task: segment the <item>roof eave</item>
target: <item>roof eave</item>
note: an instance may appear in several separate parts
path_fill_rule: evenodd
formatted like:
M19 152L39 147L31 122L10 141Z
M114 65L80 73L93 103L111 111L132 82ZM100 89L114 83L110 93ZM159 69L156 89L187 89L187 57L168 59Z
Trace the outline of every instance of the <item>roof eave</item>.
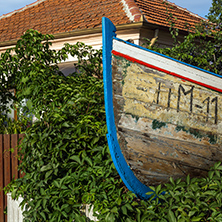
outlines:
M60 39L73 37L78 36L88 35L91 34L102 33L102 27L98 27L96 28L85 29L79 30L75 30L67 32L53 34L55 40L56 39ZM139 22L130 23L128 24L116 25L117 31L128 29L135 29L140 28L143 26L143 22L141 21ZM18 39L14 40L13 40L2 42L0 42L0 47L6 47L13 46L17 43Z

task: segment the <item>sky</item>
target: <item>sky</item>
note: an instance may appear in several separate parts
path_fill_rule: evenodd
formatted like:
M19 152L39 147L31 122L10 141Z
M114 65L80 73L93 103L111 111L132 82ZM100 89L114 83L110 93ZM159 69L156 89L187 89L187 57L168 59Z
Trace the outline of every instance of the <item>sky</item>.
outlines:
M207 15L212 2L212 0L169 0L172 2L184 8L186 8L190 11L203 17L205 17L205 15ZM0 16L21 8L25 6L34 2L36 1L34 0L0 0Z

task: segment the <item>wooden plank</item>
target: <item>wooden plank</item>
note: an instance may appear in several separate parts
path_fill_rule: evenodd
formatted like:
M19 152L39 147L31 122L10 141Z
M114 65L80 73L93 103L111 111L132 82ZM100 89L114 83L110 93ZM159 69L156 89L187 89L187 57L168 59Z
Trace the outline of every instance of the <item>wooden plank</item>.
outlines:
M124 110L129 113L135 116L144 116L156 119L161 116L161 119L175 124L179 123L185 126L191 126L204 129L207 128L211 131L220 131L220 129L215 126L222 122L222 115L219 111L222 109L221 94L193 83L187 82L169 75L163 72L148 68L144 66L130 62L122 58L116 59L115 57L113 63L114 63L113 74L114 78L113 83L113 89L114 95L119 95L123 96L125 100L124 105Z
M23 137L24 139L25 134L19 134L19 144L21 144ZM19 175L20 179L22 177L24 177L25 173L24 173L20 171L19 170ZM19 163L20 165L22 162L22 160L20 160Z
M10 146L11 148L10 139L10 135L8 134L4 134L4 187L8 185L11 181L12 177L11 179L11 163ZM4 198L4 209L7 205L7 195L5 195ZM7 215L4 215L5 219L6 222L7 220Z
M126 160L139 180L147 185L153 185L166 182L170 177L177 178L183 178L189 174L193 177L206 175L207 170L216 162L222 159L222 151L215 146L210 146L191 143L188 141L180 141L176 139L173 139L148 133L142 133L138 131L120 128L119 129L119 142Z
M17 159L18 151L18 134L12 134L11 137L11 148L13 149L11 155L12 171L12 178L17 179L18 179L19 174L18 171L18 157Z
M147 170L142 169L138 170L139 169L138 167L135 162L133 163L136 168L131 168L134 173L138 179L146 185L149 186L153 185L154 186L165 183L168 183L169 181L170 176L165 174L161 174L157 172L153 171L152 171L150 175L147 171ZM183 166L183 171L186 172L186 173L192 171L192 177L200 177L205 176L207 175L207 171L203 171L199 169L196 169L188 166ZM150 159L153 167L160 167L159 162L161 162L162 167L171 165L170 164L170 162L165 162L162 160L151 158ZM179 178L183 180L184 180L186 175L184 172L184 176L182 178L180 174L176 174L172 177L175 179ZM174 167L171 167L173 172L174 171L175 171ZM129 161L129 164L131 164L131 161ZM180 165L176 166L177 167ZM145 178L144 176L145 174Z
M206 145L219 148L221 143L222 135L218 133L218 134L213 133L208 131L201 130L193 128L187 128L175 125L170 123L166 123L148 118L139 117L135 117L129 114L124 114L124 113L119 115L118 120L119 118L119 122L116 124L117 128L123 128L131 130L139 131L145 134L148 133L162 137L167 137L172 139L176 139L182 142L183 141L188 141L195 144Z
M8 134L4 134L4 186L7 186L11 181L11 163L10 150L11 146L10 141L10 135Z
M157 53L146 50L141 50L141 48L127 44L122 41L117 40L113 39L113 49L112 53L117 56L120 56L130 61L140 64L142 64L147 67L151 67L152 69L159 70L168 74L169 75L181 78L181 79L201 85L217 91L222 93L222 79L217 77L219 76L209 72L205 70L200 69L191 65L182 63L171 58Z
M147 185L156 184L163 182L167 182L170 176L176 178L180 177L184 178L188 173L192 176L205 175L206 171L216 162L222 160L222 151L221 147L222 137L222 114L220 111L222 108L222 98L221 94L194 82L185 81L159 69L155 69L151 67L129 61L123 57L113 56L113 100L115 123L118 134L119 143L126 160L137 177L139 179Z
M154 156L161 159L166 159L170 161L179 161L184 162L185 165L189 165L195 167L195 165L200 166L196 168L202 168L206 170L208 169L209 165L206 164L208 161L211 165L214 161L218 161L222 159L222 151L216 146L207 146L209 145L191 143L188 141L182 141L161 136L153 135L150 133L142 133L131 130L122 129L123 137L124 135L127 145L127 150L131 149L137 152L148 156L146 157ZM195 158L195 162L191 160Z
M7 197L8 196L4 195L3 188L8 185L11 182L13 175L16 180L19 176L23 176L23 174L19 174L17 170L18 165L17 152L17 147L16 149L18 142L18 138L23 138L24 134L20 135L16 135L16 134L12 135L8 135L4 134L4 135L0 134L0 222L6 222L7 220L7 216L8 215L4 214L4 209L6 208L7 204ZM11 148L15 148L15 152L11 153Z
M3 189L4 185L3 181L4 183L4 178L3 165L4 167L3 158L3 136L4 135L0 134L0 222L4 222L4 194Z
M220 130L217 126L222 120L222 115L219 111L222 109L221 94L197 85L184 82L182 80L167 76L166 74L160 73L145 72L142 67L135 64L133 64L127 68L127 74L124 79L124 84L117 81L114 82L114 93L119 92L117 93L125 98L124 105L121 109L135 116L143 116L155 119L162 119L162 121L170 122L176 124L180 121L180 124L189 127L195 127L203 130L207 129L214 132L220 132Z

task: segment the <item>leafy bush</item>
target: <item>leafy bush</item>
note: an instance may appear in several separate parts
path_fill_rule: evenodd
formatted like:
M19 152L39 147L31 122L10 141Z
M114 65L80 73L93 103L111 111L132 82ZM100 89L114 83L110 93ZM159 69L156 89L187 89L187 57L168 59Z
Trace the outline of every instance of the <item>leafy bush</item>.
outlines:
M222 43L221 14L222 10L221 1L216 0L212 0L212 5L207 16L208 20L204 20L192 28L186 27L188 34L184 38L182 42L178 41L179 30L175 27L176 15L170 13L170 9L169 5L165 0L163 3L166 7L166 14L168 14L167 20L170 26L169 30L174 40L174 44L172 48L160 48L158 45L158 39L156 42L157 44L151 44L151 40L147 39L148 48L179 60L187 63L218 74L222 75Z
M18 134L24 132L29 126L30 128L31 123L31 119L30 118L25 116L21 116L18 120L11 119L6 116L7 115L2 114L1 116L0 114L0 134Z
M22 36L15 48L15 54L11 57L8 50L6 54L7 62L14 63L15 70L4 70L5 74L10 73L16 83L16 101L17 107L22 100L29 99L24 109L32 112L39 120L35 122L26 130L24 139L20 147L20 154L23 158L20 167L26 175L16 181L13 187L12 196L17 198L20 194L24 199L22 204L27 209L24 213L24 221L74 221L86 221L86 215L80 210L83 204L93 204L95 211L100 212L98 218L103 221L130 221L130 214L135 214L131 204L135 196L125 188L114 167L107 147L105 116L103 92L103 83L101 79L101 50L94 50L80 42L73 46L67 44L63 49L57 52L49 49L51 36L41 34L36 31L30 30ZM67 58L69 54L79 57L76 65L81 72L75 73L66 77L59 71L57 63Z
M58 77L61 81L57 88L51 89L52 97L52 102L47 106L48 110L43 115L40 121L35 122L27 131L21 147L21 154L24 155L21 167L24 171L26 175L20 181L25 195L23 203L26 203L29 211L25 212L26 217L25 221L49 221L70 221L70 218L80 221L84 216L79 215L79 208L82 203L89 203L98 198L97 196L101 193L102 186L107 184L115 187L108 178L117 176L113 165L107 151L106 139L105 138L106 130L104 114L102 85L102 81L92 77L66 77L66 81L62 78Z
M205 221L222 221L222 167L221 163L216 163L209 173L207 178L192 178L191 180L188 175L185 181L181 181L181 179L176 180L170 179L170 183L165 184L162 189L161 185L160 185L152 189L157 193L157 198L149 201L149 206L147 212L149 220L147 221L176 222ZM166 193L162 196L161 193Z

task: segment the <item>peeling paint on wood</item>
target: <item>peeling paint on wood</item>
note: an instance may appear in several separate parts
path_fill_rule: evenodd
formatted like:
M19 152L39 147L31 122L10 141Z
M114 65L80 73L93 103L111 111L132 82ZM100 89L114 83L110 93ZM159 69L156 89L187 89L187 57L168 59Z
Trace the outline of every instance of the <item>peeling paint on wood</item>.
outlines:
M123 153L128 163L135 174L146 185L158 184L166 181L171 177L178 178L185 177L188 173L192 176L198 176L205 175L208 169L216 162L222 159L221 143L222 133L221 93L212 90L202 86L181 79L142 65L128 61L124 58L117 56L113 56L113 99L116 128L118 129L118 139Z

